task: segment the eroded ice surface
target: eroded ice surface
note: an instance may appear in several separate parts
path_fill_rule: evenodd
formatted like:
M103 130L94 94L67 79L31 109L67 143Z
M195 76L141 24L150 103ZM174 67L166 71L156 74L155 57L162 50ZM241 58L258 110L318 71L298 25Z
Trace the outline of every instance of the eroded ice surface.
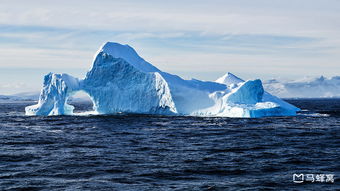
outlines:
M78 91L83 91L87 93L93 102L95 112L100 114L131 113L174 115L213 116L238 117L288 116L295 115L299 109L292 105L264 91L261 80L258 79L245 81L230 73L225 75L213 82L202 81L194 79L190 80L184 80L178 76L163 72L140 57L134 49L130 46L117 43L108 42L101 47L96 54L91 68L84 79L78 79L66 74L47 74L44 79L43 89L42 89L38 104L31 106L25 108L27 115L61 115L73 113L73 106L67 104L67 99L72 95Z

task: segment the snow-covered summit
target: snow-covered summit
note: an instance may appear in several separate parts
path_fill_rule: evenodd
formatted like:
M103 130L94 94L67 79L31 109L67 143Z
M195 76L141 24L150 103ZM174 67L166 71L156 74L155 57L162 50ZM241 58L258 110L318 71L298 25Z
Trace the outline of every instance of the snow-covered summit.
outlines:
M216 80L215 82L228 85L237 84L243 82L244 82L244 81L233 74L229 72L226 73L226 74Z
M73 113L73 106L67 104L68 98L79 91L83 91L89 95L93 103L95 112L99 114L113 114L122 112L127 113L137 113L171 115L215 116L236 117L252 117L275 116L295 115L299 109L280 99L271 95L263 90L262 82L259 80L252 80L244 81L229 72L215 82L200 81L195 79L191 80L184 80L178 76L161 71L140 57L134 49L130 46L117 43L108 42L99 49L95 56L92 67L84 79L78 79L66 74L47 74L44 79L43 88L37 105L26 107L26 115L60 115Z
M160 70L140 57L136 51L131 47L128 45L123 45L118 43L112 42L108 42L104 44L103 44L97 53L97 55L101 52L110 55L115 58L121 58L132 65L136 68L142 71L147 72L160 72ZM94 57L97 58L97 57L98 56Z

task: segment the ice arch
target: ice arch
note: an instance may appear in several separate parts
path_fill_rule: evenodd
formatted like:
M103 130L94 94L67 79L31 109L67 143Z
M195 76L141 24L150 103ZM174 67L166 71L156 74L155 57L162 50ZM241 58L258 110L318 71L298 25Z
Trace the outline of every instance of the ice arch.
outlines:
M74 108L73 113L78 115L78 114L82 115L89 114L96 114L93 101L89 94L82 90L78 91L76 91L68 96L66 104L68 104L74 106Z

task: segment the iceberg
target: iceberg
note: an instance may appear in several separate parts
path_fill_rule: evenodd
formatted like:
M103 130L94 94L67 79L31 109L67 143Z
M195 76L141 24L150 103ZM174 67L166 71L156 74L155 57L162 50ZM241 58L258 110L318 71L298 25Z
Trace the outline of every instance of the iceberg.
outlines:
M107 42L99 49L95 55L92 67L83 79L79 79L66 74L59 74L49 73L44 78L43 87L37 104L25 108L26 115L73 115L74 106L67 104L67 99L79 91L82 91L89 95L93 103L93 108L96 113L101 114L134 113L143 114L172 115L205 116L238 117L292 116L300 109L264 91L261 80L257 79L245 81L230 73L228 73L215 81L203 81L195 79L185 80L176 75L170 74L162 71L140 57L134 49L130 46L112 42Z

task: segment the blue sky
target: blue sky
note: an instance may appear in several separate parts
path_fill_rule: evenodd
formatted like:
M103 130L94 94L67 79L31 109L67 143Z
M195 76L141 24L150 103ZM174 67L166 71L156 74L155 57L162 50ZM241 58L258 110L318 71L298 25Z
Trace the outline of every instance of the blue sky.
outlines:
M42 83L43 75L49 72L65 72L82 78L90 67L94 54L101 44L107 41L112 41L132 45L141 56L162 70L178 74L186 78L191 77L206 80L213 80L227 72L231 72L245 79L255 78L268 79L272 78L293 79L305 76L329 76L340 75L340 1L334 0L287 0L283 1L275 0L240 0L236 1L220 0L205 1L201 0L175 0L167 2L154 0L116 1L101 0L95 1L80 0L40 1L0 0L0 94L8 94L25 91L36 91L40 89Z

